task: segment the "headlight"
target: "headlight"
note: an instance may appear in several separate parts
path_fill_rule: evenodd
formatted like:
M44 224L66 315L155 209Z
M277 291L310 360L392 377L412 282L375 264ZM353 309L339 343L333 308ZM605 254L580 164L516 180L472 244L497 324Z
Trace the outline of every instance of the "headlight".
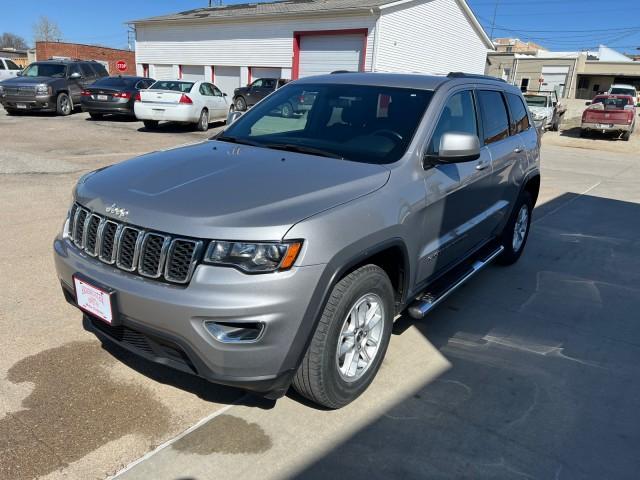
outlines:
M35 91L36 95L51 95L51 87L46 85L37 85Z
M236 267L246 272L255 273L273 272L277 270L287 270L292 267L301 249L302 241L282 242L262 242L258 243L248 242L220 241L212 241L206 250L204 261L211 264Z

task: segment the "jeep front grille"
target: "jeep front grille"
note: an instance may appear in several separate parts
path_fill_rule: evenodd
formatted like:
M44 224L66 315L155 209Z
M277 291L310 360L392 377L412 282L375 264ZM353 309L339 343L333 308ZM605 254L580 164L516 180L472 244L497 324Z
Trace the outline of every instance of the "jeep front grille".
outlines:
M149 278L180 284L185 284L189 282L200 256L203 242L199 240L177 237L118 222L94 213L76 204L72 208L70 218L69 233L71 241L80 249L104 263L114 265L119 269Z

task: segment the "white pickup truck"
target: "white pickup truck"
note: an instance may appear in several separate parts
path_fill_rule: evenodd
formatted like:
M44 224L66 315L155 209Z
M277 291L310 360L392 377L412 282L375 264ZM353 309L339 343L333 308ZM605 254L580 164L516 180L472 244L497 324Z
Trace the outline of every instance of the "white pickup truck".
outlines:
M9 78L15 77L23 69L15 63L9 58L0 57L0 81Z
M556 92L528 92L524 94L525 100L534 118L534 122L537 128L542 131L547 130L558 131L563 116L566 111L566 107L559 102Z

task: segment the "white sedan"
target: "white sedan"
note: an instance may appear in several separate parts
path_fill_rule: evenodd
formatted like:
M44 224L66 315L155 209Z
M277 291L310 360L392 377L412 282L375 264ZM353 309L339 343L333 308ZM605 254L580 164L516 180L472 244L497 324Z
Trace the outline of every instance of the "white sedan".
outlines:
M137 118L143 121L146 129L155 129L160 121L182 122L196 124L198 131L207 131L210 122L217 121L226 121L229 110L229 105L226 94L224 94L212 83L202 81L160 80L151 85L148 89L139 91L134 106L134 111Z

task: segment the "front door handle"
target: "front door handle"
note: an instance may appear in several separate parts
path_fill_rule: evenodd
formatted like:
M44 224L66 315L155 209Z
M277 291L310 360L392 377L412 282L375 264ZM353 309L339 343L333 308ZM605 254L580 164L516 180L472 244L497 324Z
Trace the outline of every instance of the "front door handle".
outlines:
M484 161L479 163L476 166L476 170L480 171L486 169L488 166L489 168L490 163L486 161Z
M524 150L524 148L520 147L518 147L514 149L514 153L518 154L523 152Z

